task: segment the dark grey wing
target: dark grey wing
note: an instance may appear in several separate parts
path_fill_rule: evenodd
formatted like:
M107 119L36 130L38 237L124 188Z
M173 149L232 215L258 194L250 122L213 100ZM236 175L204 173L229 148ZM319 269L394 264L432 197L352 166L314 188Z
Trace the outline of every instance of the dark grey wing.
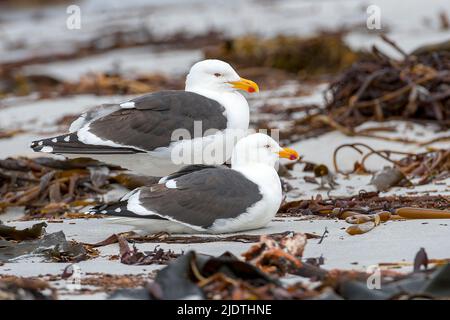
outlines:
M139 197L142 206L164 217L188 224L205 228L209 227L218 219L232 219L247 211L247 209L263 198L257 185L238 172L234 170L222 168L212 168L198 171L180 177L174 180L176 183L176 188L168 188L164 185L158 185L158 187L148 187L142 188Z
M201 121L202 134L207 130L215 129L220 130L226 129L227 121L224 107L216 101L195 93L183 91L161 91L136 98L122 105L128 104L133 107L123 108L91 122L89 132L104 140L109 140L118 144L147 151L151 151L159 147L167 147L172 140L172 132L177 129L186 129L194 138L194 121Z
M205 228L212 226L217 219L232 219L247 211L247 209L263 198L258 185L249 180L242 174L234 170L221 167L205 169L181 176L175 179L176 188L169 188L162 184L139 188L140 192L135 194L139 196L140 205L163 218L194 226ZM99 211L91 212L115 216L125 216L129 217L155 219L155 214L144 215L131 212L125 212L128 200L124 200L120 207L120 211L117 207L108 206Z
M187 174L194 173L192 172L208 169L216 168L221 167L225 168L225 166L203 165L205 164L195 164L193 165L188 165L173 173L167 176L162 178L160 183L166 182L166 181L175 179Z
M78 140L77 133L71 133L50 138L34 141L32 142L31 147L35 152L61 153L70 154L129 154L140 153L144 151L126 147L122 147L124 148L108 146L86 144Z
M71 123L70 127L69 132L73 133L80 129L85 125L94 120L113 112L118 110L121 108L119 104L102 104L93 108L82 113L76 120Z

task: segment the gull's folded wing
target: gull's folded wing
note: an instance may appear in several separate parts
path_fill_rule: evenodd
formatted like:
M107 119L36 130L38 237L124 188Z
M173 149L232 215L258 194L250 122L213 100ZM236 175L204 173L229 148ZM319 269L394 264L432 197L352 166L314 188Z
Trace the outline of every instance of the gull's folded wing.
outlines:
M163 91L139 97L119 105L120 109L109 106L105 109L112 112L105 114L101 113L90 120L89 115L78 121L78 125L71 127L79 129L69 137L65 135L33 142L32 147L35 151L44 151L56 153L76 153L80 154L99 153L131 153L152 151L160 147L167 147L173 140L173 132L178 129L187 130L192 138L199 133L204 134L206 130L216 129L221 130L226 129L227 119L224 113L224 107L214 100L195 93L183 91ZM194 125L197 120L201 126L201 132L194 132Z
M239 172L234 170L221 167L216 168L206 168L202 170L186 174L162 184L139 188L127 199L116 204L95 208L90 212L115 216L124 216L132 218L142 218L155 219L155 216L180 223L200 230L209 228L219 219L235 219L263 198L258 186Z

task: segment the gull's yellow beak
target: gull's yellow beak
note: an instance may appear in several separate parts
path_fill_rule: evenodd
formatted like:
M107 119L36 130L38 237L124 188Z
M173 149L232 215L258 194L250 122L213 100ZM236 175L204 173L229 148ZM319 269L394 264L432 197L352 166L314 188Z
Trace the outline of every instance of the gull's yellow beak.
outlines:
M250 93L259 92L259 88L257 84L254 82L250 80L242 78L241 77L239 81L234 81L228 82L233 85L233 88L246 91Z
M289 148L283 148L283 150L279 152L278 153L279 157L281 158L285 158L291 160L296 160L299 158L299 154L294 150Z

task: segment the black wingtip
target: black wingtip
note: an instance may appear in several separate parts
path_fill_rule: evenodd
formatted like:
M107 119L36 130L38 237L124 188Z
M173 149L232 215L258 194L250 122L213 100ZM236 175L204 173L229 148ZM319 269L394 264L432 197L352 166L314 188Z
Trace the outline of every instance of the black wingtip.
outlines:
M68 138L70 138L70 134L66 134L64 135L47 138L45 139L32 141L31 145L29 146L34 150L32 151L38 152L53 153L54 151L54 147L55 147L59 144L64 141L67 141Z
M65 148L70 148L70 142L78 139L73 133L63 134L65 135L56 136L40 140L36 140L32 142L30 146L35 152L56 153L60 151L64 151Z
M39 142L39 140L35 141L32 141L30 145L31 148L33 148L37 146Z
M90 209L85 213L87 214L94 215L98 214L99 215L120 216L128 216L133 214L126 209L127 204L126 201L121 201L113 204L106 204L98 205Z
M50 145L46 143L46 140L40 140L36 141L33 141L30 146L33 150L35 152L54 153L54 148Z
M40 140L33 141L30 146L35 152L41 152L57 154L132 154L145 152L139 150L127 147L114 147L103 145L97 145L85 144L79 140L76 132L71 133L53 137Z
M36 152L37 152L41 150L43 146L43 140L35 140L37 141L32 141L30 145L30 148L34 149L32 150Z

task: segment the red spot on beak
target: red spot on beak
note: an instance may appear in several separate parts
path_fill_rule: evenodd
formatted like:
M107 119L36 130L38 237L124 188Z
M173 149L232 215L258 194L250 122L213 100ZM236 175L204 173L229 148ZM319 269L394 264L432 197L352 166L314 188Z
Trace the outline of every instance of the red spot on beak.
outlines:
M296 158L296 156L294 155L290 155L289 159L291 160L295 160Z
M249 87L248 90L249 93L251 93L255 92L255 89L253 87Z

